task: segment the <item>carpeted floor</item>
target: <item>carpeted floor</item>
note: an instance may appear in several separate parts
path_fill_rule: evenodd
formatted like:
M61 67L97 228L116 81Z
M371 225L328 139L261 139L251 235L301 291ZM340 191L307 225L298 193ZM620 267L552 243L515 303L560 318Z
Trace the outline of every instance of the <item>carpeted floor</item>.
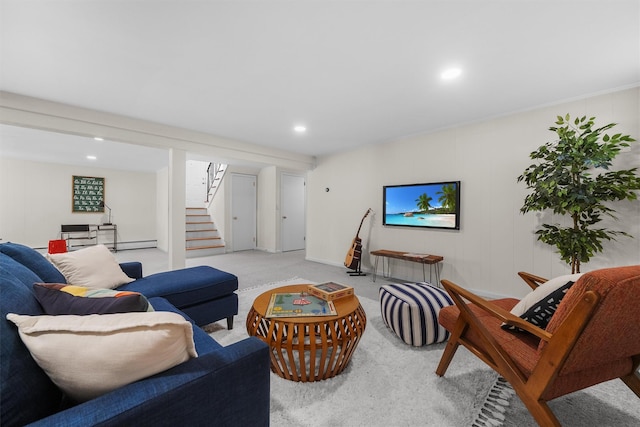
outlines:
M359 296L361 303L367 314L367 326L362 339L349 365L342 374L328 380L312 383L299 383L286 380L272 373L271 378L271 426L494 426L533 427L537 425L517 396L494 372L463 348L459 349L445 377L439 378L434 372L443 350L444 343L417 348L404 344L382 321L377 300ZM563 426L640 426L640 400L619 382L610 382L557 399L550 404ZM268 289L286 284L312 282L304 279L294 278L286 281L244 289L239 292L240 307L236 327L230 332L221 324L212 325L211 335L221 344L226 345L247 337L244 321L251 304L258 295Z
M353 285L367 313L368 319L367 329L349 367L338 377L315 384L301 384L283 380L272 373L272 426L355 426L359 425L412 426L479 426L500 425L518 427L537 426L517 396L508 396L508 405L504 404L502 395L490 388L496 384L494 373L464 349L459 350L444 378L438 378L434 372L443 349L443 344L415 348L405 345L381 322L377 300L378 287L390 281L380 277L374 284L370 276L352 277L345 275L345 268L305 260L304 251L272 254L255 250L188 260L188 266L204 264L232 272L240 278L240 310L234 331L227 331L221 322L212 336L224 345L247 337L244 322L250 305L259 292L254 288L266 283L282 281L295 276L318 282L336 281ZM640 426L640 400L618 379L551 401L550 406L564 426ZM156 249L117 252L120 261L141 260L146 274L167 270L167 254ZM482 414L487 414L493 421L484 420ZM490 403L493 397L498 404Z
M362 339L349 365L342 374L328 380L311 383L299 383L283 379L272 373L271 380L271 426L458 426L471 425L490 390L496 381L497 375L477 362L468 354L463 354L456 374L445 378L440 378L433 374L444 345L427 346L420 348L407 346L386 328L381 319L378 302L367 297L360 297L361 303L367 314L367 326ZM226 345L248 336L243 321L250 306L255 297L269 288L294 283L311 283L303 279L293 279L269 286L248 289L240 292L240 311L237 326L230 332L220 326L211 335L221 344Z

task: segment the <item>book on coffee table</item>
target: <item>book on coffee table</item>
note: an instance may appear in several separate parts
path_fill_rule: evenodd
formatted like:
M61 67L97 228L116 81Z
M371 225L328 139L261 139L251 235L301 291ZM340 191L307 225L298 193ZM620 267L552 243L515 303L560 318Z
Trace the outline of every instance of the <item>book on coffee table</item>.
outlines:
M309 294L296 292L297 293L272 293L265 317L270 318L289 317L312 316L336 316L337 312L332 301L326 301Z
M325 283L310 285L308 287L308 292L312 295L319 297L326 301L333 301L340 298L352 295L354 294L354 290L352 287L334 282L325 282Z

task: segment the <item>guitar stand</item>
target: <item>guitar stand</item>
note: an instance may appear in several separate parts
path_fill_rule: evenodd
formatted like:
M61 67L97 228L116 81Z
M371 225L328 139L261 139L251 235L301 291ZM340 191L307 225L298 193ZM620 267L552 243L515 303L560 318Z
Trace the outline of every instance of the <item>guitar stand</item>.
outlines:
M349 271L347 271L347 275L348 274L351 276L366 276L366 273L363 273L361 269L360 263L358 263L358 265L357 269Z

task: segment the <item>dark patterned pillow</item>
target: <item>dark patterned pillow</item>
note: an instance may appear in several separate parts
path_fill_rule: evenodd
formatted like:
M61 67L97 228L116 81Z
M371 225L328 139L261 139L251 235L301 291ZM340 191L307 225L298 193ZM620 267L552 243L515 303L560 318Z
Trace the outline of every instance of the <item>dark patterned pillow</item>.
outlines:
M511 314L520 317L541 328L544 329L555 312L557 307L571 285L581 277L582 273L574 274L560 276L543 283L527 295L517 304L511 310ZM503 323L502 328L508 330L518 330L520 329Z
M542 329L546 328L550 320L564 296L569 289L575 282L569 280L566 284L557 289L529 308L526 312L519 316L523 319Z
M106 289L94 289L85 287L61 284L55 284L35 283L33 287L35 295L47 315L80 315L154 311L148 301L142 294L135 292Z

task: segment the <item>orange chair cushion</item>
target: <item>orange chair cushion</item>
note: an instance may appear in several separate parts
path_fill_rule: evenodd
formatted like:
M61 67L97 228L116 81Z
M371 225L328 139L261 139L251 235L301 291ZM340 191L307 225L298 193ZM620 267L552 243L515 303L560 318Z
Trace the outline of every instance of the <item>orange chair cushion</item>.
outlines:
M513 359L517 366L524 372L526 376L530 375L539 358L538 347L539 339L531 334L524 332L507 331L501 328L502 322L473 304L469 304L470 309L489 333L496 341L498 345L504 349ZM438 322L450 332L453 331L460 312L457 306L450 306L440 310ZM466 339L479 348L484 348L483 342L476 330L470 328L465 335ZM507 298L503 299L492 300L491 302L509 312L518 301L517 299Z

